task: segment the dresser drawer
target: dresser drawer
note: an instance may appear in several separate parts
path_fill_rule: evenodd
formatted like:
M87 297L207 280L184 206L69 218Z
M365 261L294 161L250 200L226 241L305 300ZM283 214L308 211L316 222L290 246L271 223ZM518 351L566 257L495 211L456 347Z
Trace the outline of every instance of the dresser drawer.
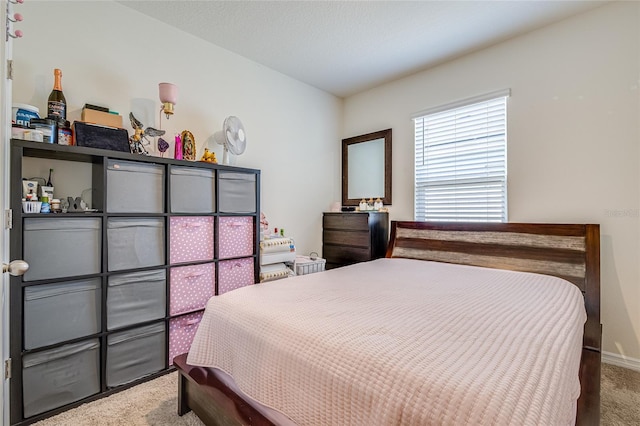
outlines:
M368 249L370 242L370 235L368 230L364 231L324 230L323 235L323 242L326 244L332 244L363 247Z
M342 263L340 264L352 263L371 260L371 257L369 248L352 247L336 245L323 245L323 256L328 263Z
M323 228L326 229L361 230L368 231L369 227L369 215L362 213L348 213L344 214L325 214L323 217Z

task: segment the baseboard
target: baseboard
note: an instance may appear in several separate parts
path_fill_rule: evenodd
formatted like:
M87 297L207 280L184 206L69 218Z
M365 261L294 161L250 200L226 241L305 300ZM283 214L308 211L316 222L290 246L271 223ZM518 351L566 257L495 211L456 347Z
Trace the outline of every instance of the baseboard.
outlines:
M602 362L626 368L631 369L636 371L640 371L640 359L633 358L618 354L602 351Z

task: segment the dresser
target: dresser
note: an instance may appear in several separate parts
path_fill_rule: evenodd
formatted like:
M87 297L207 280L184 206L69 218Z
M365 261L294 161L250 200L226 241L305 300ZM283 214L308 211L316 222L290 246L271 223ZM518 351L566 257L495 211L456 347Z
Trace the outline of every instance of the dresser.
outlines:
M389 227L388 212L326 212L323 216L323 256L326 260L326 269L330 269L369 260L380 258L385 256L388 243Z
M208 298L258 282L258 226L260 170L146 156L92 148L11 140L11 203L13 215L11 235L11 259L23 258L31 267L22 277L11 277L10 329L11 377L11 424L27 424L164 374L172 369L173 357L188 351ZM21 211L22 177L40 176L53 167L55 190L59 197L73 194L71 186L75 181L91 195L91 210L44 214Z

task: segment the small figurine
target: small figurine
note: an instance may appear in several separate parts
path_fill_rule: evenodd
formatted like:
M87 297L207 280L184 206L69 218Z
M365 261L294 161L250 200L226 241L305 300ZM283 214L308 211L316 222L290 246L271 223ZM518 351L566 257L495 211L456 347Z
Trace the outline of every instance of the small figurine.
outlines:
M268 229L269 225L266 217L262 211L260 214L260 226L261 232L266 232Z
M150 143L148 137L155 137L164 135L166 131L148 127L143 130L143 124L130 112L129 116L134 133L129 139L131 153L135 154L150 155L144 146L145 145L149 145Z
M169 146L169 143L161 137L158 140L157 144L158 150L161 154L161 157L164 157L164 153L168 150Z
M215 153L209 151L208 148L204 148L204 153L200 160L202 162L214 163L217 164L217 160L216 155Z
M190 131L184 130L181 134L183 154L183 159L191 161L196 161L196 148L195 139L193 135Z

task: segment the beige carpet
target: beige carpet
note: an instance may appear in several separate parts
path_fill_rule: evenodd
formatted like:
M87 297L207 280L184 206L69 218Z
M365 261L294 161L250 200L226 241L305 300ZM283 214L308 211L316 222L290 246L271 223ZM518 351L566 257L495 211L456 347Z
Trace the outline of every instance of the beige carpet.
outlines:
M623 426L640 425L640 372L604 363L602 365L601 400L601 426Z
M191 412L181 417L177 415L177 371L112 395L78 407L34 424L40 426L140 426L144 425L171 426L203 426L202 422Z
M177 414L177 371L169 374L102 399L81 406L34 424L40 426L130 426L145 425L168 426L201 426L202 424L192 412L180 418ZM640 425L640 372L606 364L602 365L601 426L625 426Z

